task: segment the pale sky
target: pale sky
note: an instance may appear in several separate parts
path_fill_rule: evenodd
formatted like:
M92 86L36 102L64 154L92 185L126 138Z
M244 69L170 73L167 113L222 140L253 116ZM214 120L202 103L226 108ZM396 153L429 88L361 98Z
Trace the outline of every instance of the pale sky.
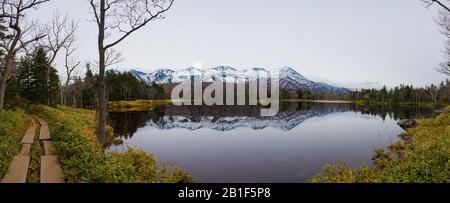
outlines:
M221 65L228 65L241 69L248 69L254 67L279 68L286 66L292 67L302 74L317 79L335 82L339 84L351 84L363 82L376 82L390 86L402 83L421 85L439 82L447 78L433 69L444 59L443 52L445 39L439 32L439 28L434 21L437 16L436 10L428 9L418 0L280 0L274 1L262 0L176 0L172 9L165 15L166 19L152 22L146 27L133 35L116 48L123 53L125 61L113 68L127 70L135 68L148 73L159 68L183 69L201 61L205 67L213 67ZM80 28L78 34L78 55L82 61L95 59L97 55L96 48L96 25L89 21L92 17L88 0L51 0L51 2L43 5L29 17L39 17L41 22L49 21L54 11L62 13L68 12L71 17L80 20ZM58 59L57 64L58 69L62 68L62 60Z

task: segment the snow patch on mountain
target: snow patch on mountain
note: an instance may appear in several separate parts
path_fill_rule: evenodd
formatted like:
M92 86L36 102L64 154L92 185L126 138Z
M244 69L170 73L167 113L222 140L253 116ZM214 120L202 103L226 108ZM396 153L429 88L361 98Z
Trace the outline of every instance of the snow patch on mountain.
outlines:
M326 109L307 110L299 111L288 111L279 113L277 116L271 117L221 117L221 118L205 116L198 117L190 116L166 116L162 117L157 121L149 121L146 125L159 129L186 129L192 131L203 129L210 129L222 132L225 132L240 128L249 128L255 130L259 130L269 128L278 129L282 131L289 131L296 127L307 120L314 117L324 117L330 114L347 112L345 110L333 108Z
M316 82L308 79L299 73L294 69L290 67L285 67L277 71L270 71L261 67L257 67L247 70L242 71L229 66L219 66L214 68L206 70L203 70L192 67L178 71L175 71L171 69L159 69L151 73L145 73L135 70L130 71L136 78L148 84L156 83L157 84L167 84L180 83L191 80L198 82L210 83L218 81L221 81L229 83L242 83L264 78L273 78L275 73L280 83L280 87L286 89L300 89L328 93L345 93L351 91L348 89L334 86L321 82Z

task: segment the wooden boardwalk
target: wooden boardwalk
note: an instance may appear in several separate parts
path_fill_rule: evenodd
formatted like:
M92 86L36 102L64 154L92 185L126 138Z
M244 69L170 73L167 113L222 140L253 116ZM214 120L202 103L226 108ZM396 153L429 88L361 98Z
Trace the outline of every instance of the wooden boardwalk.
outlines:
M42 156L41 159L41 172L40 179L41 183L64 183L64 179L62 171L60 165L58 161L57 156Z
M47 122L42 119L38 118L37 119L39 122L41 126L39 138L39 140L43 141L46 140L51 140L49 132L49 128Z
M30 162L30 157L28 156L15 156L12 161L10 166L9 171L2 180L1 182L4 183L26 183L27 178L28 174L28 170Z
M51 139L49 131L48 123L42 119L32 116L32 122L30 126L27 130L21 142L22 144L22 149L17 156L14 157L10 165L8 173L3 178L1 182L4 183L26 183L29 171L31 156L32 145L37 144L41 145L44 149L40 160L40 183L64 183L64 177L54 148L51 142ZM36 132L39 127L39 142L35 143Z
M33 144L36 131L36 124L33 118L31 125L27 130L21 142L22 144L22 149L17 156L14 157L11 163L7 174L3 178L1 182L4 183L26 183L27 178L30 164L31 146Z
M24 136L21 142L23 144L33 144L34 142L34 140L36 132L36 124L33 118L32 123L33 124L29 127Z

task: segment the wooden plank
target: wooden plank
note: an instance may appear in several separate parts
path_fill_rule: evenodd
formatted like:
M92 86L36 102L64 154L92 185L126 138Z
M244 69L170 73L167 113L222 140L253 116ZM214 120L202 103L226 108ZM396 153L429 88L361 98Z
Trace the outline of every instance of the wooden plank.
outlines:
M19 156L30 156L31 148L31 144L23 144L22 149L19 154Z
M30 161L30 157L28 156L16 156L11 163L9 170L9 171L2 180L1 182L4 183L26 183L26 182L28 171Z
M33 144L36 131L36 127L33 125L29 127L26 132L24 137L23 138L21 142L23 144Z
M40 179L41 183L64 183L64 179L63 175L62 170L59 163L58 162L57 156L42 156L41 159L41 166Z
M50 156L51 155L56 155L54 148L51 142L49 141L42 141L44 148L44 155Z
M41 119L38 119L41 126L40 131L39 140L49 140L51 139L49 131L48 123L45 121Z

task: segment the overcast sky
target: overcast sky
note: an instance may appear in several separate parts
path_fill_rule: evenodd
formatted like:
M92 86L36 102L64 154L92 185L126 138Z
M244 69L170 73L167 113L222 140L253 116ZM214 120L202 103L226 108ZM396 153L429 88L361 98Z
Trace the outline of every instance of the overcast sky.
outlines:
M317 79L332 81L341 84L350 84L362 82L377 82L391 86L403 83L418 85L437 83L445 79L444 75L437 73L434 69L443 59L443 46L445 39L439 32L439 27L434 23L438 12L426 8L419 0L273 0L176 0L174 7L166 15L166 19L153 22L122 43L117 49L122 52L126 60L115 68L122 70L134 68L147 72L166 67L177 69L193 66L197 62L202 62L205 67L212 67L220 65L228 65L241 69L246 69L257 66L271 68L290 66L305 75ZM92 60L97 56L96 47L96 25L88 20L92 19L88 0L53 0L41 6L31 17L39 17L41 22L48 22L56 9L61 13L68 13L72 17L81 21L77 40L80 45L78 53L81 60ZM58 68L62 65L62 60L58 60Z

